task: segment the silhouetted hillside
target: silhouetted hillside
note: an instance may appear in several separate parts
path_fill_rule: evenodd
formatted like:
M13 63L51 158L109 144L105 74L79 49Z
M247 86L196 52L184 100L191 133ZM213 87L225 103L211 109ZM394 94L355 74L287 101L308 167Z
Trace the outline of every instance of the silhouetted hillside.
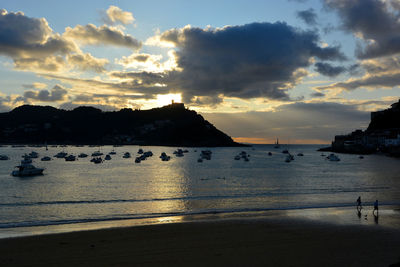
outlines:
M319 149L323 151L329 151L347 153L363 154L374 153L378 151L387 153L394 156L400 156L400 100L397 102L392 104L390 108L384 110L371 113L371 121L366 131L356 130L349 134L345 135L336 135L331 147Z
M186 109L182 103L175 103L161 108L139 111L141 110L124 109L114 112L104 112L92 107L79 107L71 111L62 110L47 106L36 106L24 105L6 113L0 113L0 143L35 143L62 144L132 144L178 146L241 146L228 136L217 129L200 115L193 111Z
M371 121L367 129L367 132L371 132L375 131L393 129L400 129L400 99L399 101L391 105L391 108L382 111L372 112L371 115Z

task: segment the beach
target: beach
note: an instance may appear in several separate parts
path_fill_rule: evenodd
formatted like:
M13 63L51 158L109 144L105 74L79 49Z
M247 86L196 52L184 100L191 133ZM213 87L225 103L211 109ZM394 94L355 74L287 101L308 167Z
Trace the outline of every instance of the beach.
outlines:
M321 210L313 213L328 220L307 219L298 215L278 213L268 215L262 214L258 216L228 216L224 218L199 220L188 220L178 223L169 223L105 229L23 237L0 239L0 266L202 266L206 265L211 266L388 266L400 262L400 231L397 227L388 227L373 223L367 224L338 223L329 219L339 209L332 209L325 215L321 215ZM393 218L390 223L393 226L398 225L398 217L389 216ZM385 220L386 214L380 215Z

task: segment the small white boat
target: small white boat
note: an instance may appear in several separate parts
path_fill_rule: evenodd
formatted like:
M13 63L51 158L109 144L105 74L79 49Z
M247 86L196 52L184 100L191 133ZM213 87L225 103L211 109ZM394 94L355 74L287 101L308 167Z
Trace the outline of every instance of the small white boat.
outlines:
M15 167L16 169L10 174L13 176L32 176L39 175L43 174L44 169L42 168L37 168L30 164L22 164L20 165Z

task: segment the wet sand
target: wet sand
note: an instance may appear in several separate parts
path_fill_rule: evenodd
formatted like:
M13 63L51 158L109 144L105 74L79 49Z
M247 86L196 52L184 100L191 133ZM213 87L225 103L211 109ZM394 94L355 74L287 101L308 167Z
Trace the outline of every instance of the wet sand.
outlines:
M253 217L228 218L198 222L194 221L175 223L118 228L57 234L0 239L0 266L386 266L400 262L400 232L398 228L384 227L377 225L345 225L324 222L320 220L308 220L293 216L257 216Z

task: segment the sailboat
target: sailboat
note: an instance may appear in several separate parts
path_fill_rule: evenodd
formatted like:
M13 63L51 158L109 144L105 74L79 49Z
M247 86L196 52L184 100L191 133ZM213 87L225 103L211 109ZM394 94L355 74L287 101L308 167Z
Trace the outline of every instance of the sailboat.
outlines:
M278 138L277 138L274 148L280 148L279 142Z

